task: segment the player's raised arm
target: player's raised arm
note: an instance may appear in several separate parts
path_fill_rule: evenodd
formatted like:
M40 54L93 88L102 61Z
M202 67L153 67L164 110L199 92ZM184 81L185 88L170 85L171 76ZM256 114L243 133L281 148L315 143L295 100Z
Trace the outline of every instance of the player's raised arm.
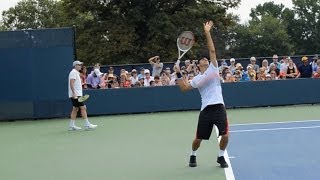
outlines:
M206 36L207 44L208 48L211 62L215 67L218 67L217 57L216 56L216 52L213 40L211 36L210 31L211 30L213 26L213 22L211 21L209 21L203 24L204 28L205 38Z

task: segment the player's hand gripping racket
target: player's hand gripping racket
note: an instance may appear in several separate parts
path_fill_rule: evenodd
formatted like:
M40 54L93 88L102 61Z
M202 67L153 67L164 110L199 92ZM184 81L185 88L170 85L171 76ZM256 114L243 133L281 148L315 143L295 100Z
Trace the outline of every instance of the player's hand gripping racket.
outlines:
M181 33L177 39L178 57L178 61L177 59L176 65L179 66L180 62L180 60L192 47L195 41L194 34L190 31L183 31L185 32Z
M87 98L88 100L90 96L87 94L78 98L78 102L83 102L87 100Z

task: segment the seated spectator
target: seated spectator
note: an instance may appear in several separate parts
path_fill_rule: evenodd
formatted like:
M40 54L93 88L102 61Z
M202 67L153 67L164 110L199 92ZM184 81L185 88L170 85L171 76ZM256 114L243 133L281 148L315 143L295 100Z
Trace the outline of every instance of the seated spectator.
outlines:
M144 87L144 78L142 77L140 77L138 83L136 84L138 88L139 87Z
M292 79L297 77L298 73L298 72L297 68L293 62L293 61L291 58L288 62L288 66L286 72L285 72L287 80L288 79Z
M312 67L313 73L314 73L318 70L316 69L320 66L318 64L320 64L320 63L318 63L319 61L318 62L318 58L319 60L318 55L317 55L313 57L313 61L310 63Z
M225 70L226 66L227 68L228 66L225 60L222 60L221 62L221 66L219 67L219 71L222 72L224 68Z
M262 78L259 80L263 80L261 79L265 80L265 75L267 74L266 69L265 67L261 67L259 71L260 76L259 74L259 76ZM258 78L258 77L257 76L257 78Z
M272 60L273 58L273 61L270 65L270 67L273 63L276 67L276 69L280 69L280 63L278 61L278 57L275 53L275 56L274 54Z
M127 77L127 73L125 72L121 74L120 77L120 83L119 84L121 88L130 88L131 86L131 82L130 78Z
M272 70L270 73L271 79L272 80L278 80L278 77L276 72Z
M138 76L139 81L142 77L144 80L145 76L144 70L145 72L145 70L142 66L140 69L140 74Z
M170 73L167 74L167 72L162 72L161 75L161 79L160 77L163 86L165 86L169 85L170 79L168 76L170 76Z
M266 81L268 81L272 80L271 76L272 75L268 74L266 76Z
M302 56L302 60L303 64L299 66L298 70L299 72L297 77L300 78L308 78L312 77L312 66L308 63L308 59L305 55L303 58Z
M242 78L242 74L240 70L236 70L235 73L234 78L235 82L241 82Z
M160 57L158 56L153 56L155 57L151 57L149 60L149 64L150 63L153 69L152 71L152 75L153 77L157 75L160 76L160 74L162 71L163 67L163 63L160 62Z
M234 79L231 73L232 72L230 72L226 73L226 74L223 82L226 83L230 82L234 82Z
M280 73L279 78L277 79L281 80L285 80L286 78L286 73Z
M259 81L265 81L265 76L267 75L263 72L261 72L261 69L265 69L264 68L263 66L262 68L260 68L260 72L259 73L256 73L256 80Z
M154 81L154 77L152 76L150 76L150 71L147 69L146 68L144 72L145 76L144 83L144 87L146 87L150 86L150 81Z
M320 78L320 68L317 68L317 71L313 74L313 78Z
M247 67L247 73L249 77L250 81L255 80L256 80L256 71L254 69L252 64L249 64Z
M81 70L79 71L80 73L80 77L82 85L83 90L84 89L85 89L89 88L87 86L87 81L86 83L87 79L87 70L85 66L82 66Z
M155 85L155 81L153 80L151 80L149 84L151 85L148 87L154 87Z
M154 86L163 86L159 76L155 76L154 79Z
M170 67L166 67L164 72L169 79L171 76L171 71ZM162 76L161 73L160 75Z
M108 72L108 74L113 74L114 76L114 69L111 65L111 67L109 67Z
M88 75L87 80L87 84L88 88L96 89L100 89L101 78L101 74L102 75L104 74L102 73L97 69L93 69L95 70L91 72L92 73Z
M262 67L266 68L265 69L265 74L268 74L269 70L269 64L267 59L264 59L262 62Z
M271 74L271 71L275 71L278 77L280 73L280 71L274 63L272 63L271 65L270 63L270 68L268 74Z
M194 77L194 73L190 73L189 75L188 73L188 80L191 81L192 81Z
M287 69L289 65L289 60L291 60L291 58L289 57L284 57L284 59L283 59L281 64L280 65L280 75L282 73L286 73Z
M230 59L230 64L229 68L233 76L234 73L235 75L236 68L235 59L233 58Z
M251 57L250 60L252 66L254 71L257 72L259 72L259 68L260 68L256 63L256 58L255 57Z
M133 87L137 86L137 82L139 81L137 73L137 70L135 69L134 68L131 72L131 77L130 78L132 87Z

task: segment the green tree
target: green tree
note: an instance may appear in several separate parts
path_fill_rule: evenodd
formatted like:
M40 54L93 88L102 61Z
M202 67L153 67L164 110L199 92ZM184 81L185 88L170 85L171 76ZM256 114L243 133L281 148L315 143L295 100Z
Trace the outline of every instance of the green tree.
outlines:
M2 19L3 25L6 29L12 29L10 30L19 29L27 29L31 28L32 29L43 28L60 27L62 22L61 2L53 0L22 0L15 6L6 11L3 11L2 15Z

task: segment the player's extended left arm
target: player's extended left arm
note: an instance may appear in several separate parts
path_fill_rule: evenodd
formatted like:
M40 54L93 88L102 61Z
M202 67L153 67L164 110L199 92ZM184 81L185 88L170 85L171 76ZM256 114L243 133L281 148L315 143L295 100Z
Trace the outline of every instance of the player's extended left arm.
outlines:
M204 23L204 31L207 42L207 44L209 52L211 63L216 67L218 67L217 57L216 56L216 52L213 40L211 36L211 35L210 31L213 26L213 22L211 21Z

